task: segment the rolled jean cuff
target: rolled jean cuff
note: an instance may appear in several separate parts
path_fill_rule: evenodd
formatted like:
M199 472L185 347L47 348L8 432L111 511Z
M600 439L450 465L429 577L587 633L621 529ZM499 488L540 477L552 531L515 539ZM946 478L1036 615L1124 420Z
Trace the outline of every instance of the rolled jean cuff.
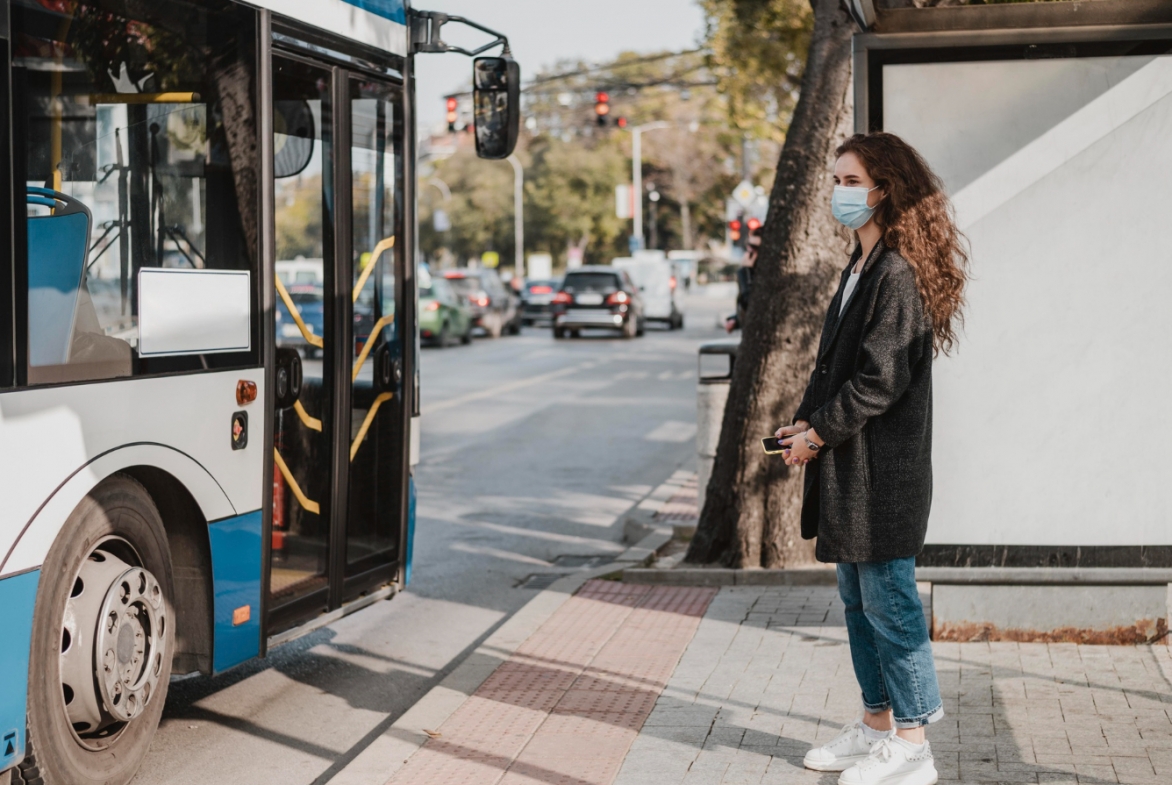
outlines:
M891 707L891 701L886 701L876 704L869 703L864 697L862 700L864 707L869 713L876 714L888 711Z
M941 705L932 711L926 714L910 718L894 718L894 724L897 729L910 729L922 727L936 722L943 718L944 715L943 706Z

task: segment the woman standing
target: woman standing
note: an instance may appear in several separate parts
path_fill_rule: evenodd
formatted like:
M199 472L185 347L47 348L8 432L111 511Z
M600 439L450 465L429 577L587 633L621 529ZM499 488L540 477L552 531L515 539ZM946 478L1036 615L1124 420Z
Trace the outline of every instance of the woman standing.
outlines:
M839 785L933 785L938 777L923 727L942 718L943 711L926 622L915 584L914 558L923 547L931 501L932 359L953 346L969 261L941 184L918 153L894 134L875 133L852 137L836 150L834 217L857 233L857 244L827 313L813 373L792 425L780 428L787 464L806 467L801 525L803 538L817 537L816 558L836 564L855 673L862 691L863 719L846 726L837 739L806 754L805 767L821 771L842 771Z

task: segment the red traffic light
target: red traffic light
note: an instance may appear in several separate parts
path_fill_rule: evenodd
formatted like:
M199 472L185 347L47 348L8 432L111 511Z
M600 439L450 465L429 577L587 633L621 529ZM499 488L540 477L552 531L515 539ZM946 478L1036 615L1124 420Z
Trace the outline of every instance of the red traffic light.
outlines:
M458 105L457 98L453 97L448 97L446 100L446 108L449 113L456 112Z
M762 223L760 220L754 217L747 220L747 227L749 231L754 231L761 227Z
M740 240L742 227L742 222L739 220L734 219L734 220L729 221L728 225L730 238L731 241L736 242Z
M626 117L618 117L616 123L619 128L626 128L628 124Z
M599 91L596 95L596 100L594 109L600 125L605 123L605 118L609 113L610 109L609 102L609 95L605 92Z

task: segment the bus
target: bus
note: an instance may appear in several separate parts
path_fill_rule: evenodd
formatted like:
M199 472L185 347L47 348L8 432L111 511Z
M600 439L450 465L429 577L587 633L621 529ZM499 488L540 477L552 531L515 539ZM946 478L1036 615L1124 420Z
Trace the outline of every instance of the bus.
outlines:
M475 144L483 158L505 158L517 140L519 70L503 36L467 20L409 8L402 0L5 0L0 5L0 238L0 575L0 782L125 783L133 777L151 743L173 675L219 673L400 590L410 578L414 514L413 449L418 401L413 58L419 52L503 53L473 59ZM439 31L452 20L497 36L474 52L444 44Z

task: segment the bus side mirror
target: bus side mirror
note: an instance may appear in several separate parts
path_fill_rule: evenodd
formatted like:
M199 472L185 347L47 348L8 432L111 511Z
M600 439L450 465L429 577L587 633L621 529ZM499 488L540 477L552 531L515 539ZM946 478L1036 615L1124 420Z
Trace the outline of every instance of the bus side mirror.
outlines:
M476 151L479 157L487 159L505 159L514 151L518 135L520 115L520 71L518 63L509 57L481 57L473 60L474 118Z
M290 101L276 100L274 104L273 120L274 146L274 177L278 179L291 177L302 172L312 160L316 130L312 110L308 102L303 100Z

